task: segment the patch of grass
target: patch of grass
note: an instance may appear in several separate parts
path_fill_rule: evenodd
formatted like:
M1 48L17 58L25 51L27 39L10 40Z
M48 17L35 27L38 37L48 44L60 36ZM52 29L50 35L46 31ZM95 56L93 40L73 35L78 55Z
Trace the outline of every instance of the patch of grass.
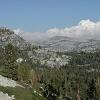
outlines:
M9 96L14 95L15 95L15 100L46 100L46 99L38 95L33 93L33 90L19 87L13 87L15 88L9 87L4 87L0 86L0 91L2 91L4 93L8 93Z

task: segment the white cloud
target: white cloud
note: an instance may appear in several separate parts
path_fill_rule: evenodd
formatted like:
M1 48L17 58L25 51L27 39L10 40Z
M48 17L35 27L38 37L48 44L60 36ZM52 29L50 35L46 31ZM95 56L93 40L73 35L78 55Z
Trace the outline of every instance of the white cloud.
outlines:
M22 37L26 40L31 42L31 41L35 40L39 40L45 37L45 34L44 34L40 32L26 32L20 29L16 29L14 30L15 34L16 34Z
M78 38L100 38L100 22L93 22L89 20L82 20L77 24L79 25L73 26L68 28L68 27L61 29L56 28L52 29L49 29L47 32L48 36L52 37L53 36L58 36L56 35L61 36L75 37Z
M15 30L15 32L23 37L24 37L24 39L30 40L30 41L38 39L46 38L47 37L60 36L64 36L77 38L84 39L91 38L95 38L100 39L100 22L95 22L88 20L81 20L78 24L78 25L70 27L66 27L61 29L57 28L50 29L43 33L39 32L24 32L19 29Z

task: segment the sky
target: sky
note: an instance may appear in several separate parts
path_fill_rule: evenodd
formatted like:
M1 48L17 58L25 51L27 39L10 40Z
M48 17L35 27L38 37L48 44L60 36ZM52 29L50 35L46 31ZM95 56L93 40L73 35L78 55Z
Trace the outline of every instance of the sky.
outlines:
M98 24L100 20L100 0L0 0L0 26L3 27L11 28L11 29L15 30L16 34L21 33L22 36L29 39L32 39L36 37L39 38L47 36L53 36L58 35L71 36L75 35L77 37L90 32L93 33L93 32L95 33L93 30L97 31L96 32L96 34L98 33L100 29L98 29ZM88 24L90 27L87 28ZM76 33L73 32L76 31ZM92 23L92 27L91 25ZM79 34L83 34L81 35Z
M13 29L19 28L25 31L35 32L36 31L43 32L51 28L57 27L58 28L63 28L67 26L70 26L75 25L81 20L85 19L89 19L95 21L99 21L100 19L100 12L99 14L100 8L100 0L0 0L0 26L5 26L11 28L15 28Z

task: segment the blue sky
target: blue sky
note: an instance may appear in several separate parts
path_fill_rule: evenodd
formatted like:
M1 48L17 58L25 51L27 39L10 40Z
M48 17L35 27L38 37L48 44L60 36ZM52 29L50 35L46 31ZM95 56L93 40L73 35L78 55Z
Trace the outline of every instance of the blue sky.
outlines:
M4 26L15 29L17 28L21 29L25 31L28 31L33 32L38 31L42 32L47 30L51 28L57 27L58 28L63 28L67 26L70 26L75 25L81 20L85 19L89 19L93 21L99 21L100 19L100 0L0 0L0 26Z

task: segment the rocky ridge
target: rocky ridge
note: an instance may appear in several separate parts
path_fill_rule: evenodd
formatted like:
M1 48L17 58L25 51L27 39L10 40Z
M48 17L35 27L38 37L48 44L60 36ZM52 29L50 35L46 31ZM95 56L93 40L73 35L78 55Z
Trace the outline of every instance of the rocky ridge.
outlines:
M46 49L51 50L49 51L62 52L71 52L75 51L80 52L81 51L90 52L94 51L98 49L100 49L100 40L96 39L85 39L83 40L79 39L81 40L77 39L63 36L56 36L54 37L53 37L43 40L39 42L34 42L37 44L41 46Z

